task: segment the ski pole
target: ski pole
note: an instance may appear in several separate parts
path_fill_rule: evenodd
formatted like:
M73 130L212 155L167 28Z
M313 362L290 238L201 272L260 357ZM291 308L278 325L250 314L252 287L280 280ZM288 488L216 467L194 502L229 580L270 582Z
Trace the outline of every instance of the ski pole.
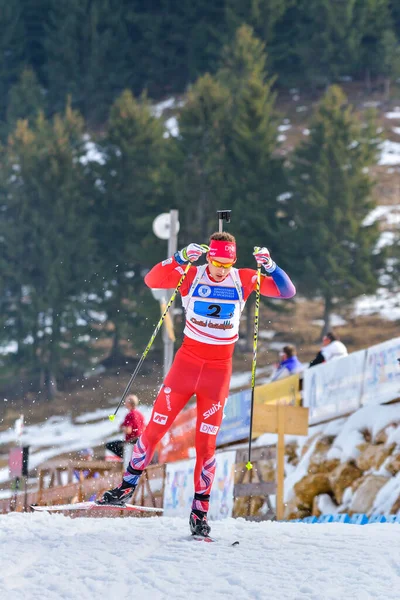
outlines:
M125 399L129 391L131 386L139 371L150 349L157 334L160 329L169 310L174 301L179 290L184 281L189 270L192 264L189 262L186 267L183 274L176 287L162 314L150 339L134 371L130 379L120 400L118 405L113 414L109 416L110 421L114 421L116 415L118 411Z
M246 467L248 470L252 469L251 457L252 437L253 413L254 407L255 385L257 354L258 333L259 325L259 314L260 296L261 274L261 263L257 263L256 297L255 304L254 326L253 343L252 375L251 378L251 396L250 419L249 444L248 455L248 460ZM254 247L255 253L259 248Z

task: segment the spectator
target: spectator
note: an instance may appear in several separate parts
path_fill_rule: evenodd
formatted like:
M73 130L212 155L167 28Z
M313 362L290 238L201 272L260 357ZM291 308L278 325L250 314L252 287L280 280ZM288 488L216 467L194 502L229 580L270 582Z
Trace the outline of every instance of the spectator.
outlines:
M120 430L124 433L125 439L124 441L120 440L111 441L106 444L106 448L112 452L118 457L122 459L124 455L124 448L125 444L134 444L143 431L145 426L145 420L143 415L137 408L139 401L138 396L131 394L125 398L125 406L129 411L124 420L120 426Z
M284 346L280 355L281 360L280 361L275 372L274 372L270 381L274 381L282 379L298 372L302 371L302 365L297 357L297 353L296 348L293 344Z
M87 448L79 451L79 461L92 461L94 457L94 452L92 448ZM81 481L81 482L89 476L90 470L74 469L74 477L77 481ZM99 473L94 473L92 476L95 478L99 477Z
M100 476L99 472L94 472L90 469L74 469L73 473L74 477L74 481L81 483L86 479L90 477L97 480ZM92 448L87 448L79 451L79 461L93 461L94 457L94 452ZM81 490L71 499L71 505L82 501ZM96 494L92 494L88 499L90 501L95 499Z
M348 355L347 349L344 344L340 341L338 337L331 332L328 332L323 338L322 342L322 346L320 350L314 359L310 363L310 367L323 363L335 358L339 358Z

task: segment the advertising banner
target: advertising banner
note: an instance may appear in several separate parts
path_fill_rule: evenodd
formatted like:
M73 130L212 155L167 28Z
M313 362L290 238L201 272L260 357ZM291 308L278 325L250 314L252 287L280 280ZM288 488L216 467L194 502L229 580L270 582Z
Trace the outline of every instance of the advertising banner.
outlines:
M366 350L367 354L362 401L362 405L375 404L381 404L395 399L400 398L400 367L397 359L400 358L400 338L396 338L371 347Z
M219 446L238 441L245 440L249 436L250 418L251 390L246 390L230 395L225 405L224 411L224 415L220 429L217 438L217 446Z
M192 504L194 489L194 483L193 479L194 475L195 459L191 459L167 464L164 492L164 515L169 516L189 516ZM221 452L216 455L217 464L215 477L210 499L210 509L208 515L210 519L222 519L232 516L233 504L234 475L235 465L236 451Z
M295 374L277 381L276 381L255 387L255 402L261 404L275 404L296 405L300 405L301 397L299 389L300 383L299 374Z
M159 463L166 463L186 459L194 455L196 418L196 404L185 409L179 414L168 432L164 436L157 447Z
M332 360L305 370L303 376L303 406L309 407L309 423L314 424L353 412L361 406L361 399L363 387L364 371L366 356L366 350L361 350L344 357Z

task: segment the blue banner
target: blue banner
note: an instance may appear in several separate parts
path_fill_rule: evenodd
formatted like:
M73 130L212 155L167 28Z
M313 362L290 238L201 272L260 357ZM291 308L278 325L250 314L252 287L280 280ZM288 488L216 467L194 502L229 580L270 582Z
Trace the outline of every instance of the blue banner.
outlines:
M217 438L217 447L225 444L242 440L247 439L249 434L250 420L251 390L245 390L240 392L230 395L226 403L224 410L224 417Z

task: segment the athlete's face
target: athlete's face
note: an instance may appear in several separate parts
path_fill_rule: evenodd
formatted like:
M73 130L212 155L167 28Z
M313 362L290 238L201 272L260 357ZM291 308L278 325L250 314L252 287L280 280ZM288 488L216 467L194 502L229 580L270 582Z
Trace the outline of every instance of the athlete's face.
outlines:
M212 278L217 281L221 281L225 279L236 261L232 261L231 259L225 258L214 257L211 259L207 253L207 259L209 271Z

